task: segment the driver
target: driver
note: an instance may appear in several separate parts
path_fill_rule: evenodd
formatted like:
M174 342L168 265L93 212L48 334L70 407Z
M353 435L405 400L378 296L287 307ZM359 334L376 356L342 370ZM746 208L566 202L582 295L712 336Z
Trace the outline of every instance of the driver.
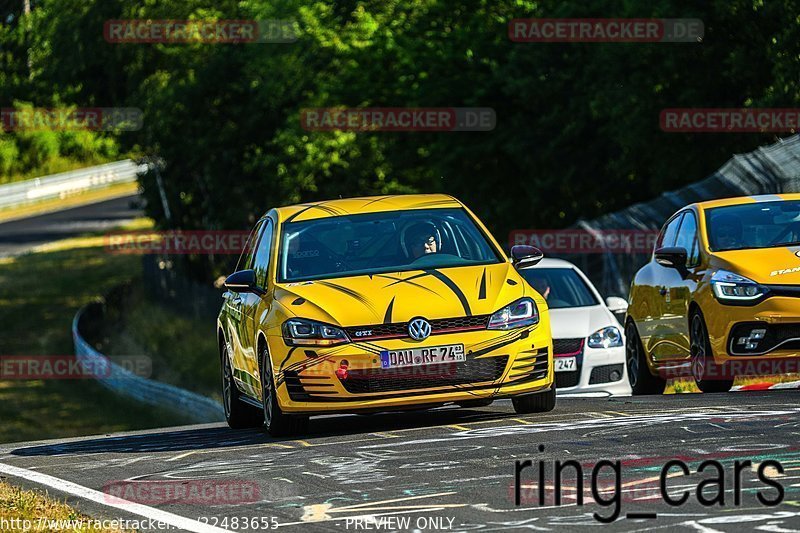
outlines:
M537 292L546 300L547 300L551 292L551 288L547 280L543 278L534 278L530 280L530 283Z
M714 224L716 232L716 240L720 249L729 249L740 248L742 244L743 229L741 221L738 217L730 214L722 214L715 219Z
M435 225L429 222L422 222L411 226L408 230L408 244L411 255L415 259L427 254L439 253L439 243L437 237L439 233Z

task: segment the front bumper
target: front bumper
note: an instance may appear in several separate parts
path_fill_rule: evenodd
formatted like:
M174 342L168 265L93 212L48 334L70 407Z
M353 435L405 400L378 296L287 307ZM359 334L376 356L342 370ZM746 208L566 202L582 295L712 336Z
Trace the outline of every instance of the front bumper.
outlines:
M753 306L733 306L723 305L714 299L704 306L703 311L715 360L719 364L744 358L768 358L772 359L795 358L800 356L800 299L788 297L775 296L766 299ZM755 340L756 348L749 350L745 349L739 342L742 337L749 337L753 329L764 329L767 333L764 339Z
M627 396L632 394L629 382L627 378L627 370L625 362L625 347L603 348L592 348L585 346L580 356L579 369L575 372L558 372L555 376L558 394L605 393L616 396ZM618 379L612 379L618 375Z
M552 342L548 323L507 331L483 330L435 335L421 342L403 339L350 343L324 349L292 348L286 347L281 337L269 338L279 404L284 412L306 414L401 409L478 399L509 397L549 390L553 384ZM467 361L398 369L381 369L379 351L438 346L463 343ZM344 360L348 365L348 377L343 379L335 373Z

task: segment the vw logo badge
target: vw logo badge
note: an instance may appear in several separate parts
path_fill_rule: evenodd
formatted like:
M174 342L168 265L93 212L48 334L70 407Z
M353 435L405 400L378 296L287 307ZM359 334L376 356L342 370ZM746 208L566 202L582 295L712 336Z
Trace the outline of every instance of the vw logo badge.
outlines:
M408 328L409 336L413 339L419 341L423 340L430 336L432 329L429 322L422 318L415 318L409 322Z
M800 257L800 250L799 250L795 252L795 255L798 257Z

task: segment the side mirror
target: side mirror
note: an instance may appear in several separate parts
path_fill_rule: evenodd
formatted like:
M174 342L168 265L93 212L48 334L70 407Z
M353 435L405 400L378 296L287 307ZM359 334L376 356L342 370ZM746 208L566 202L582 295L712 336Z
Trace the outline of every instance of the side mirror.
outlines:
M628 303L625 299L618 297L612 296L607 298L606 299L606 304L609 309L612 313L623 313L627 311L628 307Z
M531 267L537 264L543 259L544 255L542 251L535 247L527 245L516 245L512 247L511 252L512 262L517 269L522 269Z
M227 290L238 293L253 293L261 296L265 291L257 286L255 271L251 269L236 272L227 277L224 283Z
M685 269L687 261L687 253L686 249L679 247L666 247L655 250L655 261L663 266L680 270Z

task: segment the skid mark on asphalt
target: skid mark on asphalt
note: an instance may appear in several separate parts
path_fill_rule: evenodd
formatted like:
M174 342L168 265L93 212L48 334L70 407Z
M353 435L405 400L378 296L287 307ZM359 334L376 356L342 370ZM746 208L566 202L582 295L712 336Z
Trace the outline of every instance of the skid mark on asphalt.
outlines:
M500 426L489 428L473 429L440 437L434 436L412 440L405 440L401 443L386 442L380 445L368 445L361 448L374 448L400 445L404 446L460 440L487 438L496 438L500 436L510 436L559 431L571 431L596 430L609 431L626 427L637 427L662 425L674 423L701 422L721 417L738 422L768 417L788 416L795 415L800 412L800 408L764 411L728 411L724 415L715 411L687 413L680 417L669 414L579 420L572 422L556 422L526 425Z
M423 502L417 505L391 505L396 503L429 498L440 498L446 496L456 495L458 492L441 492L439 493L405 497L337 507L330 503L316 504L304 506L304 513L299 522L283 523L278 526L286 526L356 518L365 519L363 518L392 514L398 514L420 512L432 512L452 508L465 507L469 504L458 503L454 504L428 503ZM331 515L347 514L347 516L333 516Z

